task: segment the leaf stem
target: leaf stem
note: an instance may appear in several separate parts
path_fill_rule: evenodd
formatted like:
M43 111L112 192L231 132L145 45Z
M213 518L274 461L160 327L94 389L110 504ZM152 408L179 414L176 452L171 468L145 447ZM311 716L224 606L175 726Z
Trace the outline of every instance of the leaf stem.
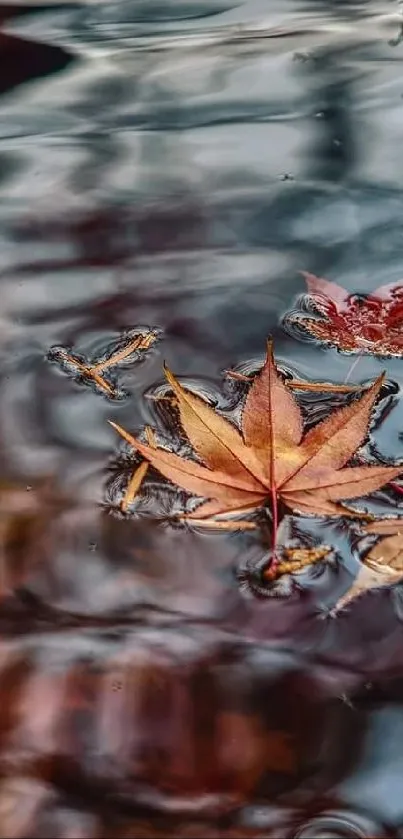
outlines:
M268 343L267 358L268 362L271 360L269 379L268 398L269 396L269 428L270 450L270 487L272 514L272 559L270 565L270 572L275 575L278 564L278 559L276 550L277 546L278 512L278 503L275 462L275 445L273 421L273 371L275 370L272 343Z
M278 519L278 504L277 491L276 486L274 481L272 482L271 491L272 515L272 561L271 566L274 571L278 563L278 559L276 551L277 549L277 541Z

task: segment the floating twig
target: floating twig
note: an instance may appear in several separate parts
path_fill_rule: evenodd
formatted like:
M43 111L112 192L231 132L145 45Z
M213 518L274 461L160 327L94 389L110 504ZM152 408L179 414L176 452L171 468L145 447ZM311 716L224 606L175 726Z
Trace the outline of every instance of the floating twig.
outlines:
M124 497L121 502L121 508L122 512L126 513L139 491L149 467L148 461L143 461L133 473L128 484Z

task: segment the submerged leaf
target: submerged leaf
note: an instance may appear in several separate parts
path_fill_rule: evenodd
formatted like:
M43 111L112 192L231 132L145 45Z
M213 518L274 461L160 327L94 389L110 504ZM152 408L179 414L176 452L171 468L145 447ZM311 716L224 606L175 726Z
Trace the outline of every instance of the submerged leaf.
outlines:
M379 540L366 555L361 568L349 591L338 601L335 611L338 611L359 596L371 589L378 588L393 584L403 579L403 519L387 519L367 524L364 528L366 533L384 535L383 539Z
M310 301L315 311L315 316L301 312L292 312L285 317L285 324L295 330L301 331L325 344L334 346L343 351L365 353L369 353L380 356L403 356L403 284L391 284L384 286L365 296L350 293L336 284L310 274L303 272L306 282Z

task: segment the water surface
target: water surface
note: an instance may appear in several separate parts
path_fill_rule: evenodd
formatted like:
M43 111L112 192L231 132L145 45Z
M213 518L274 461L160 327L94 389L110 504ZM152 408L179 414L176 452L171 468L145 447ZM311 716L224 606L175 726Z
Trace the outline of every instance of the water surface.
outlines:
M280 597L259 597L245 583L245 569L261 564L269 548L261 534L217 534L156 521L152 515L119 515L116 509L126 474L108 418L136 432L147 422L162 428L171 419L162 405L144 397L161 392L164 361L198 391L230 405L235 393L222 373L235 365L259 366L270 333L281 369L303 378L345 380L353 358L299 339L282 328L281 319L305 289L300 270L312 271L361 294L403 278L403 146L402 17L399 3L286 0L106 0L102 2L24 3L1 5L0 154L0 322L1 594L0 835L6 837L301 837L397 837L402 835L403 639L401 586L370 594L334 619L330 609L357 571L360 543L336 523L303 519L290 524L301 541L315 538L337 547L334 561L307 572ZM60 345L85 358L103 357L123 334L136 328L158 329L160 339L137 363L119 370L120 399L112 400L49 360L48 349ZM400 411L380 411L370 441L385 461L403 457ZM367 381L386 368L388 383L383 396L398 405L403 383L402 361L366 357L353 369L352 381ZM324 403L301 399L311 418Z

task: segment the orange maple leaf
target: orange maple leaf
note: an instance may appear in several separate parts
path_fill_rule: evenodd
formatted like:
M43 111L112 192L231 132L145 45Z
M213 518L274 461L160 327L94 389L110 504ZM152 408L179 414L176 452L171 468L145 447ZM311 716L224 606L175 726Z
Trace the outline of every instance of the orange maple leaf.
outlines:
M165 371L177 402L182 426L198 460L182 457L157 446L144 444L115 423L110 423L129 444L139 451L147 461L169 480L188 492L207 500L185 518L202 521L221 514L240 514L270 504L272 512L274 534L277 526L277 506L279 499L288 508L304 514L360 516L354 511L349 511L337 502L366 495L378 489L402 471L402 466L346 466L367 434L371 412L384 380L383 374L353 402L334 411L331 415L304 434L301 410L292 392L284 383L275 366L272 344L269 340L265 363L250 387L243 409L240 429L219 414L202 399L183 387L169 370Z

